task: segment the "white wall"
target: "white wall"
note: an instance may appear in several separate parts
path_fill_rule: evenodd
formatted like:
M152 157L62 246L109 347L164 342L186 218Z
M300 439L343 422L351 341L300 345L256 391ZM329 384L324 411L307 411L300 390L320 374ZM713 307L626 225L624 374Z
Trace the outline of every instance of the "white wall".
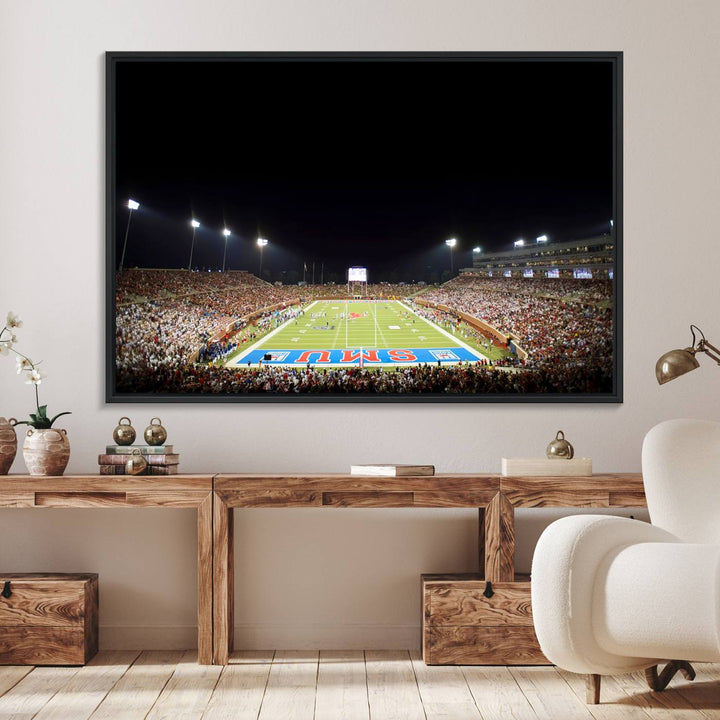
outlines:
M538 455L561 427L581 454L593 457L596 471L638 471L641 437L657 421L675 416L716 417L720 377L711 365L661 389L654 383L653 366L660 352L688 343L691 320L717 339L720 196L720 4L713 0L442 0L234 0L0 0L0 315L12 308L24 317L20 348L43 361L48 378L40 390L51 411L73 410L64 424L72 440L71 472L94 472L96 455L122 414L128 414L141 429L153 415L160 415L182 457L183 471L345 471L352 461L434 462L439 471L499 471L500 457ZM624 312L625 402L621 405L155 405L109 406L104 403L104 57L105 50L622 50L625 54L625 303ZM416 641L419 622L418 576L421 572L472 570L476 515L462 511L257 511L237 513L238 619L240 638L257 646L403 646ZM0 512L0 569L90 569L100 572L105 645L187 645L193 641L195 576L194 521L192 511L4 511ZM0 414L22 416L32 409L32 392L14 373L11 360L0 357ZM527 566L539 519L521 514L519 566ZM13 472L25 471L20 457Z

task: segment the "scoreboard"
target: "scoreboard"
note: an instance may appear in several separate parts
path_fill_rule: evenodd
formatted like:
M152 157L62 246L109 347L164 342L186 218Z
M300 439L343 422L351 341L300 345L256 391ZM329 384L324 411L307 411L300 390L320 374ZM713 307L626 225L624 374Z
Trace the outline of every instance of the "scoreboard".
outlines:
M360 282L367 283L367 268L358 266L348 268L348 282Z

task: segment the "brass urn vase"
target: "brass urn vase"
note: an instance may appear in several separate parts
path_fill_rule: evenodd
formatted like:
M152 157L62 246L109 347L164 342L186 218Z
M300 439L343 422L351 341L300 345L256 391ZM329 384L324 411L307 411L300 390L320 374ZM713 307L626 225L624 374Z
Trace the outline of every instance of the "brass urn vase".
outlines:
M23 446L23 456L30 475L37 476L58 476L62 475L68 463L70 455L70 444L65 430L52 428L40 429L30 427L27 431Z
M16 455L17 449L17 438L14 426L16 422L15 418L6 419L0 416L0 475L7 475Z

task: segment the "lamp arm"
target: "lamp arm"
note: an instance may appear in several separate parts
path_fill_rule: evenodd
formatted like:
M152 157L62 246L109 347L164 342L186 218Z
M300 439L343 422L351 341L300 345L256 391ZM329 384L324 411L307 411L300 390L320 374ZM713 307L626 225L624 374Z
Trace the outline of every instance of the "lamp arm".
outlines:
M703 338L698 345L697 350L701 351L708 355L712 359L720 366L720 350L705 340Z

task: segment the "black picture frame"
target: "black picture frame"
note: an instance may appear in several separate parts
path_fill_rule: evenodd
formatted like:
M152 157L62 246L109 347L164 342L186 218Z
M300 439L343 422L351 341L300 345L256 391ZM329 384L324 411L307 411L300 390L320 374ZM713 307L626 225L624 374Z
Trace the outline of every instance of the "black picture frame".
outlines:
M189 402L342 402L385 402L621 403L623 399L623 252L623 53L618 51L597 52L106 52L106 309L105 320L106 370L105 396L108 403ZM396 63L526 64L561 63L601 63L609 66L612 77L611 99L603 99L612 117L612 179L611 183L612 225L610 232L612 251L612 386L600 392L514 392L454 393L445 392L353 393L234 393L172 392L118 389L116 354L117 341L116 272L118 265L120 199L118 195L118 114L126 98L118 98L118 69L128 64L141 63L162 64L193 63L208 64L239 63L244 68L256 68L265 63L335 63L340 67L348 63L374 63L378 61Z

